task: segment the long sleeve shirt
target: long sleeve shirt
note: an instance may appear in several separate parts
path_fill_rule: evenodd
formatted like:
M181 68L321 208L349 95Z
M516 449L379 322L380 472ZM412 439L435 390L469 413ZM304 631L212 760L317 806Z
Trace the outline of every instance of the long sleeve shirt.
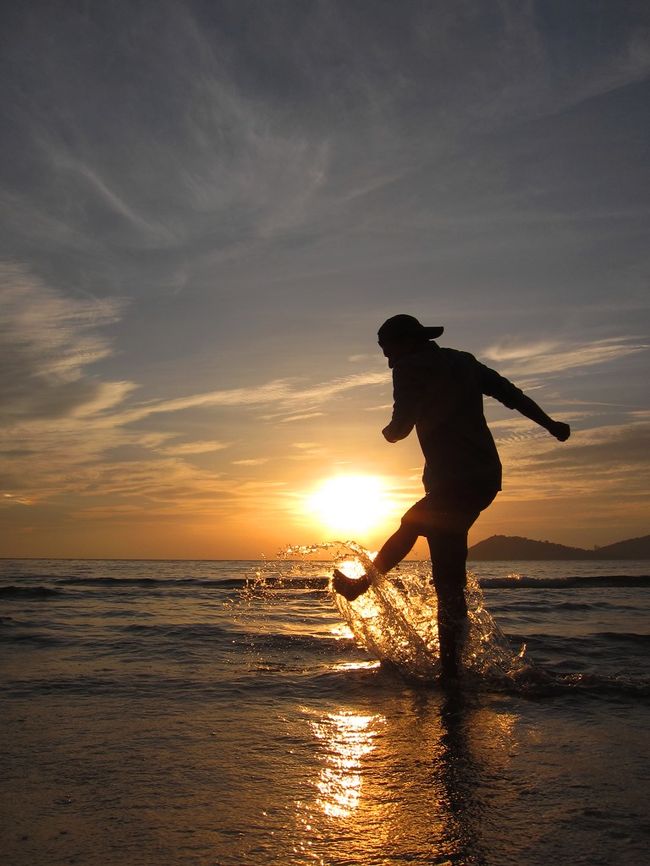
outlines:
M440 347L431 341L420 351L396 361L393 369L394 403L392 418L384 433L391 442L403 439L415 428L426 461L423 480L427 493L443 494L466 489L495 494L501 487L502 468L496 447L483 413L483 395L492 396L511 409L519 408L524 396L522 391L495 371L482 364L470 353Z

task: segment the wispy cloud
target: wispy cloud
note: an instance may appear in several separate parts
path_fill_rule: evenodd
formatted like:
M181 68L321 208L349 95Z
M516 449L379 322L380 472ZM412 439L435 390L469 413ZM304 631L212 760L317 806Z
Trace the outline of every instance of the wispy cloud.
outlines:
M10 493L3 493L0 497L0 506L13 506L20 505L25 506L31 504L31 500L26 498L21 497Z
M58 159L58 164L61 169L77 173L88 185L90 191L96 193L100 200L119 216L123 218L129 225L133 229L144 238L150 238L155 245L167 244L175 240L173 233L165 227L147 219L135 211L129 203L115 191L109 187L106 181L99 175L98 171L80 161L76 161L71 157Z
M280 419L280 423L291 423L300 421L309 420L317 417L321 417L326 413L320 412L310 412L312 413L307 413L292 415Z
M122 303L67 297L15 266L6 264L0 271L3 282L0 297L0 355L4 360L0 382L5 411L0 422L0 457L6 504L43 502L57 497L112 498L117 508L130 498L152 503L165 499L182 509L195 500L200 508L215 507L231 498L242 500L247 489L235 478L192 465L191 457L221 452L230 446L230 441L187 436L185 413L216 409L235 412L261 406L280 407L271 417L283 424L319 419L325 413L317 408L344 392L375 386L386 377L362 373L314 384L296 379L274 380L260 385L218 390L168 399L133 402L135 382L106 382L88 370L111 355L111 341L100 332L118 321L125 308ZM142 429L143 424L178 415L175 429ZM230 461L233 466L261 466L269 461L265 456ZM307 442L297 449L306 456L313 456L315 448Z
M334 379L317 385L305 385L294 379L274 380L265 384L233 389L218 390L171 399L141 403L125 410L117 417L122 424L132 423L157 414L178 412L190 409L217 407L239 407L269 405L282 406L284 411L264 415L265 420L280 418L285 421L301 420L307 417L318 417L319 412L295 413L295 407L308 405L314 408L347 391L387 383L387 373L360 373ZM282 418L287 412L292 413L287 417Z
M290 459L294 461L307 461L315 459L322 459L328 450L319 442L306 442L295 442L291 444L291 447L297 450L297 454L290 455Z
M17 265L1 264L0 269L0 395L4 424L26 418L52 418L70 415L82 416L110 408L122 402L136 386L129 382L106 382L88 375L85 368L106 358L111 352L110 344L97 330L117 321L124 306L122 302L114 300L69 299L51 289Z
M486 348L482 354L489 361L495 362L504 374L522 376L542 376L606 363L649 349L650 344L633 337L614 337L596 340L590 343L567 345L557 341L548 341L529 343L523 343L515 341L504 341Z
M632 422L577 431L568 442L560 444L548 437L537 437L533 448L523 437L514 437L501 443L501 451L506 472L505 496L512 498L567 499L578 500L583 496L586 507L590 507L589 499L594 496L609 498L612 503L623 498L647 497L650 484L650 426L646 421Z
M203 454L222 450L228 448L231 443L224 442L213 440L215 441L198 441L181 443L174 445L168 445L160 449L163 453L177 456Z

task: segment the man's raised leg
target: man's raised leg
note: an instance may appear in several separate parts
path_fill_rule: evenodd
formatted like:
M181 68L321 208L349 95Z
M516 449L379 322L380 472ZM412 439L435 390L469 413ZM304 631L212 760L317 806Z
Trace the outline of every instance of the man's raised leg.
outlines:
M418 537L418 532L410 525L402 523L399 528L384 544L373 561L374 567L382 574L386 574L402 561L406 557L413 547Z
M385 574L403 560L413 547L418 537L417 531L407 524L402 523L399 528L384 544L373 561L373 565L379 573ZM367 590L371 583L370 575L365 574L359 579L349 578L337 569L334 570L334 589L349 601L353 601Z

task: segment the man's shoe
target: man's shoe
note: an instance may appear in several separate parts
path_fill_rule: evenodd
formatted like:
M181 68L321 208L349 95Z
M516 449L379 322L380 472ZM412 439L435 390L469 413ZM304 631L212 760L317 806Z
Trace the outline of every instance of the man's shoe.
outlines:
M333 573L333 585L336 592L342 595L349 601L353 601L365 592L370 587L371 583L370 577L366 574L357 579L348 577L336 568Z

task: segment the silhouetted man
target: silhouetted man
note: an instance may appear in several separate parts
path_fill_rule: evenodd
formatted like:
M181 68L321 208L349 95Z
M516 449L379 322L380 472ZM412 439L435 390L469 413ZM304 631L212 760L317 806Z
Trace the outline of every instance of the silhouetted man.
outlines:
M512 383L465 352L439 347L433 340L442 334L443 327L425 327L412 316L401 314L388 319L379 329L378 342L393 371L394 401L392 419L382 432L387 441L394 443L407 437L415 426L425 460L423 479L426 495L403 515L400 527L381 548L373 563L378 572L386 574L409 553L419 536L427 537L433 569L433 583L438 597L438 624L443 679L455 679L458 674L458 663L467 616L465 597L467 544L468 531L479 515L493 500L500 489L502 469L497 450L483 413L483 395L491 396L542 426L561 442L570 436L570 425L551 419L539 406ZM356 581L335 570L334 581L335 590L352 601L368 589L371 579L367 574Z

